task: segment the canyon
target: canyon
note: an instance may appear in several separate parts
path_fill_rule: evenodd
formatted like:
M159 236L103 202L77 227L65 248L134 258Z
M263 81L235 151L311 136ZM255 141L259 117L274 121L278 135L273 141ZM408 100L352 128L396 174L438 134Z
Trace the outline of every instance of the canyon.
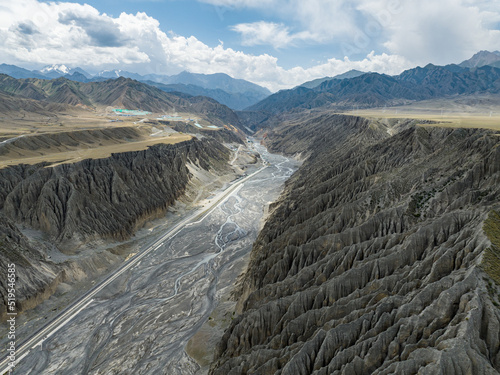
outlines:
M491 233L498 233L499 221L490 220L490 240L483 230L484 221L498 210L500 171L499 137L495 131L476 129L448 129L415 125L415 121L376 122L358 117L326 114L291 126L277 127L266 134L265 142L270 151L305 157L305 162L286 184L285 191L272 207L272 213L254 244L248 269L236 288L238 314L220 342L210 374L387 374L391 373L494 374L500 369L500 322L498 286L493 280L498 277L498 267L487 266L499 253Z

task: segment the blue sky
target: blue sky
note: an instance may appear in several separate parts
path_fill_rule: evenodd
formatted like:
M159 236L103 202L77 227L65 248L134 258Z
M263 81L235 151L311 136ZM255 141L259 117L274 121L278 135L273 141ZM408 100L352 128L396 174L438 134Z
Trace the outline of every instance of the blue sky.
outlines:
M500 2L495 0L342 0L108 0L69 1L17 0L0 4L0 61L32 69L54 64L64 64L70 67L78 66L93 73L101 70L122 69L140 73L173 74L186 70L198 73L224 72L236 78L243 78L274 90L291 87L311 79L339 74L351 69L396 74L407 68L428 63L444 64L462 61L481 49L500 50Z

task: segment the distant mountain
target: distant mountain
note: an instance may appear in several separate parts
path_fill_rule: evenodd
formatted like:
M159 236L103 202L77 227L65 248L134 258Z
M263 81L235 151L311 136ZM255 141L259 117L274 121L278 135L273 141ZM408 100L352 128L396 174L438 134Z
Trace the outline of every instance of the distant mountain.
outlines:
M186 93L192 95L197 95L208 96L233 109L240 110L256 103L265 98L271 94L269 90L260 86L244 80L233 78L226 74L221 73L209 74L197 74L184 71L176 75L170 76L149 75L143 76L150 81L160 83L167 86L157 86L161 89L167 91L171 90Z
M95 78L99 77L102 78L108 78L106 79L113 78L118 78L121 76L123 76L123 73L127 73L126 72L119 70L104 70L106 71L102 71L95 75Z
M84 70L78 67L75 68L69 70L71 71L68 73L72 74L77 73L82 75L89 79L93 76Z
M492 52L483 50L473 55L470 59L466 60L459 64L460 67L467 68L475 68L485 66L487 65L496 67L500 67L500 52L496 51Z
M337 79L345 79L354 78L367 73L358 70L354 70L354 69L341 74L337 75L332 78Z
M270 95L271 93L268 89L242 79L235 79L224 73L206 74L198 74L184 71L176 75L168 77L161 83L176 84L194 85L209 89L220 89L230 93L254 93L259 94L263 97Z
M333 79L341 79L339 80L345 79L354 78L362 75L366 73L361 71L355 70L351 70L341 74L337 75L333 77L325 77L306 82L300 85L300 87L304 87L307 88L312 89L318 86L322 83Z
M108 78L126 77L153 85L167 92L180 92L195 96L200 95L210 97L228 106L233 109L242 109L258 102L271 94L269 90L253 83L240 79L235 79L224 73L206 74L197 74L184 71L176 75L171 76L154 74L143 75L121 70L112 70L99 72L95 78L99 79Z
M6 74L12 77L17 78L46 78L43 74L34 72L14 65L4 64L0 64L0 74Z
M190 84L166 84L150 81L143 81L152 86L154 86L166 92L175 92L188 94L194 96L204 96L212 98L221 103L235 110L240 110L256 103L263 98L262 96L250 92L244 93L229 93L221 89L210 89Z
M83 74L77 71L75 71L71 74L67 74L63 76L63 77L73 81L84 82L88 82L91 80L88 78Z
M62 75L66 74L70 74L69 69L66 65L59 65L55 64L53 65L49 65L40 70L40 73L48 77L52 75L59 77Z
M99 78L112 79L121 77L130 78L135 80L142 81L145 79L143 75L122 70L108 70L106 71L102 71L97 74L94 78Z
M50 65L45 67L38 71L33 72L38 73L46 78L52 79L53 78L58 78L62 76L71 76L75 73L79 74L75 77L79 77L79 75L83 75L86 79L90 79L92 76L88 73L79 67L75 68L69 68L63 64L56 64ZM33 78L38 78L37 76Z
M100 82L121 77L129 78L154 85L167 92L179 92L195 96L200 95L210 97L233 109L238 110L248 107L262 100L271 94L270 90L241 79L235 79L226 74L221 73L211 74L198 74L186 72L171 76L155 74L142 75L124 70L110 70L102 71L94 76L80 68L70 68L63 64L49 65L38 71L32 71L18 67L14 65L0 64L0 72L15 78L55 79L61 77L80 82Z
M281 91L248 108L252 111L265 111L271 113L280 113L288 111L330 106L340 109L347 109L353 106L364 108L403 104L408 102L455 95L469 95L479 93L500 93L500 69L490 66L485 66L473 69L463 68L457 65L440 66L430 65L419 67L405 71L398 76L391 76L375 73L369 73L353 78L341 80L335 79L325 81L313 89L302 87Z
M118 108L137 109L153 112L182 111L205 115L216 124L229 123L233 125L238 125L239 121L235 113L227 107L210 98L199 96L195 97L185 94L179 95L168 93L144 83L127 78L121 77L100 82L81 82L73 81L63 77L51 80L31 78L25 79L16 79L0 73L0 94L5 94L22 99L33 99L38 101L78 106L110 106Z

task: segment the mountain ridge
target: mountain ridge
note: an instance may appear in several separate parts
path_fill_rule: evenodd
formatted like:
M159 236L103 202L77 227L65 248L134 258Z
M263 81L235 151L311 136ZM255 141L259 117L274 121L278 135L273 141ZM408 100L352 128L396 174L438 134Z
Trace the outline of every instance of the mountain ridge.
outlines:
M303 87L312 89L318 86L324 82L327 81L334 79L342 80L343 79L354 78L361 75L365 74L366 72L359 71L359 70L352 69L344 73L331 77L325 77L316 79L309 81L305 82L297 87Z
M493 131L474 129L451 129L414 126L415 122L403 121L390 125L353 116L328 114L293 125L285 124L267 132L265 142L271 151L290 155L309 155L302 166L288 181L280 199L272 205L272 212L253 247L248 268L242 276L234 293L238 302L236 313L218 346L209 374L344 374L437 373L448 375L471 373L494 374L500 370L499 350L500 320L498 291L481 264L482 253L491 245L481 229L489 211L499 206L500 151L498 138Z
M214 124L222 125L228 123L238 126L239 120L235 113L229 108L213 99L206 97L183 95L177 95L173 93L168 93L144 83L127 78L121 77L98 82L83 82L73 81L63 77L51 80L33 78L21 79L16 79L0 73L0 92L11 96L43 102L92 107L97 106L113 106L118 108L137 109L153 112L160 112L182 110L189 112L194 112L205 115L209 115Z
M244 110L247 111L263 111L275 114L298 109L309 109L321 107L330 107L340 109L349 109L355 106L362 108L377 107L404 104L414 101L458 95L484 93L500 94L500 69L487 65L477 68L467 69L457 65L439 66L429 64L424 67L418 67L407 70L396 76L390 76L378 73L367 73L357 77L341 80L334 79L325 81L313 89L299 87L289 90L283 90Z
M459 66L464 67L471 68L475 68L483 66L488 65L496 67L500 67L500 51L494 51L492 52L484 50L473 55L470 59L466 60L459 64Z
M175 75L148 74L144 75L123 70L115 70L101 71L93 76L79 67L75 68L70 68L63 64L56 64L48 66L40 70L31 71L14 65L0 64L0 73L6 74L16 78L27 78L54 79L62 77L79 82L95 82L122 77L129 78L146 83L151 82L168 92L177 91L195 96L208 96L233 109L239 110L256 103L272 93L265 88L245 80L233 78L224 73L206 74L200 74L184 71ZM168 85L176 85L173 91Z

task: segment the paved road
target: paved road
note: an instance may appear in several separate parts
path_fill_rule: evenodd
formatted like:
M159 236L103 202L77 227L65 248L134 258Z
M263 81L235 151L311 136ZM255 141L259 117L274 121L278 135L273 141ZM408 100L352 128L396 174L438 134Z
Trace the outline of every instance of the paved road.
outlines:
M234 284L234 280L241 271L235 266L250 250L258 231L258 223L265 205L276 198L282 182L292 173L288 159L270 155L261 149L264 156L271 163L248 176L237 181L209 201L209 205L198 210L155 239L141 251L19 346L16 354L19 361L13 374L84 374L97 373L144 374L194 374L198 367L184 352L185 344L207 319L217 302L217 291ZM4 359L0 364L1 375L7 371L8 360Z
M182 221L172 228L153 243L131 258L122 266L114 272L106 279L99 284L95 286L76 302L69 306L58 316L30 338L23 342L18 348L16 352L17 357L16 362L21 361L30 351L38 346L42 346L44 341L51 336L66 324L93 301L93 297L124 273L139 263L143 258L163 245L166 240L172 237L187 225L201 220L214 209L219 206L235 191L244 183L268 167L263 167L244 178L236 181L212 200L207 207L204 207ZM9 358L4 358L0 364L0 374L4 375L9 372Z

